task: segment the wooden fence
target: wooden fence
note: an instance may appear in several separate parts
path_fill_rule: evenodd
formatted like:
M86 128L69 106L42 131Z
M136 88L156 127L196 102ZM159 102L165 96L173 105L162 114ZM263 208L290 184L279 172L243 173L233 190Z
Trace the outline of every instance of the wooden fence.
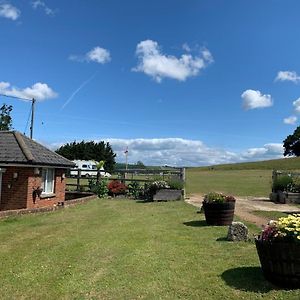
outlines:
M140 183L150 182L156 180L163 180L176 179L185 182L185 168L170 168L166 169L118 169L113 172L110 178L100 177L101 180L106 179L109 181L114 180L118 180L125 183L128 182L142 182ZM77 191L85 190L89 188L88 180L97 178L97 170L92 172L96 175L90 176L92 175L87 176L81 175L81 172L86 172L86 170L78 169L71 169L67 176L67 189L72 188ZM72 174L77 173L77 175L70 176L72 170Z

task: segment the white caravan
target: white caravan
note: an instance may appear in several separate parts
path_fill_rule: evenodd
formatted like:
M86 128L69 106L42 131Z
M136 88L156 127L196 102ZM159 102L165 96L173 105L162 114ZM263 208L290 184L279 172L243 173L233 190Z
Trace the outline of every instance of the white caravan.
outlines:
M81 170L81 176L89 177L92 176L96 177L97 175L97 162L92 160L73 160L73 162L77 165L71 170L70 175L73 176L77 176L79 171L77 170ZM103 166L100 170L100 175L104 177L109 177L112 175L104 171Z

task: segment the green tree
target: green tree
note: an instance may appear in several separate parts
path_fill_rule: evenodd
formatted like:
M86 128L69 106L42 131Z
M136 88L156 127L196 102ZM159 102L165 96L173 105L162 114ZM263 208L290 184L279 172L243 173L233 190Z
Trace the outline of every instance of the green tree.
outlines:
M144 169L145 167L144 163L141 161L137 161L136 166L136 167L140 169Z
M93 141L86 142L82 141L78 143L74 141L75 142L65 144L55 151L59 154L70 160L94 160L98 162L104 161L104 170L108 172L112 172L114 170L116 154L113 151L109 143L106 143L103 141L96 143Z
M3 104L0 109L0 130L2 131L7 130L11 130L12 128L12 118L10 114L11 114L13 107L10 105Z
M299 155L300 157L300 126L298 126L292 135L288 135L286 139L283 142L284 152L284 156L292 156L294 155L298 157Z

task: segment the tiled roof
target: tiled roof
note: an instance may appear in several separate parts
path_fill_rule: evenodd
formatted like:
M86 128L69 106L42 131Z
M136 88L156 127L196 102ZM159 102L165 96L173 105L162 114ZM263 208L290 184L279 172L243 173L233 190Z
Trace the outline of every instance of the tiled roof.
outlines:
M22 134L16 131L0 131L0 164L11 164L34 165L56 166L59 167L73 167L74 163L65 158L58 154L48 149L42 145L29 138Z

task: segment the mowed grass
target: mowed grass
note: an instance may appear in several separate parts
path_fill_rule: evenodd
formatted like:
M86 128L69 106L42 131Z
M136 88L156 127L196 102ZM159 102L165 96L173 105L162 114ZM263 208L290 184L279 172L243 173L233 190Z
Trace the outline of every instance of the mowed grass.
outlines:
M205 194L212 191L223 192L223 193L238 196L258 196L267 197L271 191L272 177L272 170L208 170L197 168L188 168L186 172L186 190L187 194Z
M299 290L287 291L278 289L264 280L259 266L259 262L253 242L232 243L224 241L228 227L213 227L205 226L203 215L197 214L195 208L183 202L140 203L130 200L101 200L97 199L84 204L50 213L23 216L0 221L0 235L1 241L0 254L1 266L0 271L1 299L262 299L299 299Z

